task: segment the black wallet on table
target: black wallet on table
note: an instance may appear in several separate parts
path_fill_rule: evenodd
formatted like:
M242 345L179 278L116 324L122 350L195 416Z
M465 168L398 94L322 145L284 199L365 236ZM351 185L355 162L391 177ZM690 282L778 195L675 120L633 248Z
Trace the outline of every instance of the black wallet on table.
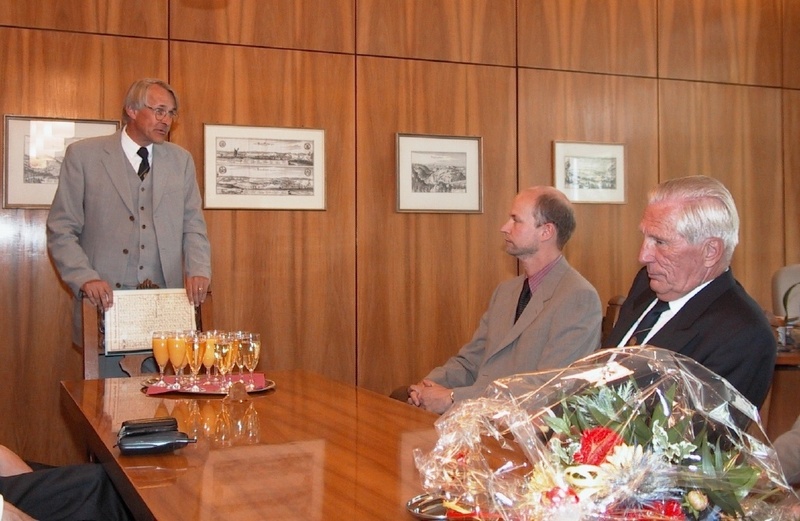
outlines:
M122 455L153 454L169 452L183 447L190 443L196 442L195 438L189 438L186 433L178 431L177 420L172 417L162 417L130 420L124 421L118 435L117 445Z

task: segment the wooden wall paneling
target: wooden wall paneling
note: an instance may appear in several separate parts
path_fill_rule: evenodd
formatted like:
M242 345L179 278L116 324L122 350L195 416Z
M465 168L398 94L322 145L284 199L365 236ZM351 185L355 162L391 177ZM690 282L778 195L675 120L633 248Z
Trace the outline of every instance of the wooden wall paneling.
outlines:
M515 0L475 0L468 2L457 0L407 0L403 2L392 0L360 0L357 5L357 53L361 54L501 65L515 65L515 27Z
M149 0L145 2L138 0L71 0L67 2L59 0L39 0L35 1L7 0L0 3L0 25L118 35L163 38L167 36L167 5L169 0Z
M185 110L171 139L189 149L197 160L199 177L203 175L203 123L272 127L325 129L326 211L249 210L205 210L212 245L215 324L221 328L258 330L263 334L262 369L301 368L316 371L342 381L355 383L355 155L354 60L353 56L188 43L173 43L171 51L173 84L182 94ZM231 74L218 74L219 69Z
M0 325L9 335L1 374L8 393L0 403L3 418L14 418L0 423L0 442L20 452L25 458L57 464L79 461L86 455L66 434L66 426L61 417L58 401L54 400L60 380L82 377L81 358L71 346L71 296L60 283L47 255L45 233L47 210L5 209L0 211L2 226L0 246L0 269L12 276L2 278L2 294L6 295ZM38 30L0 28L0 60L7 73L0 76L0 112L8 114L84 119L119 119L125 90L138 74L166 76L166 46L156 41Z
M702 174L717 178L726 185L734 197L740 217L740 241L733 258L734 274L750 294L766 309L771 309L771 276L773 271L783 264L783 244L773 238L783 236L783 207L777 202L783 200L781 117L781 97L779 89L661 80L660 85L659 107L660 119L660 164L661 180L690 175Z
M453 354L470 339L497 283L516 274L516 261L505 253L499 229L506 219L516 188L515 163L516 150L514 69L364 57L358 59L357 148L358 310L358 384L385 394L398 385L415 382ZM483 214L397 213L396 135L401 133L483 137Z
M784 0L783 5L783 86L786 88L792 88L796 89L800 88L800 3L795 0Z
M190 2L170 1L171 38L206 42L352 53L354 48L354 0L243 0L232 2L221 0L198 0Z
M628 75L656 76L656 0L519 0L519 66Z
M646 192L657 183L657 87L654 79L521 69L519 76L519 168L520 186L553 185L553 141L566 141L609 143L623 143L625 147L626 204L597 204L575 203L577 228L565 251L565 255L572 265L594 285L604 303L613 295L626 294L639 266L637 258L641 240L638 225L646 203Z
M705 81L772 86L780 86L782 75L782 0L748 0L730 1L708 0L658 0L659 76L664 78L701 80Z
M800 140L800 91L794 90L783 90L783 176L784 180L783 191L784 200L785 252L785 264L800 263L800 148L798 144Z

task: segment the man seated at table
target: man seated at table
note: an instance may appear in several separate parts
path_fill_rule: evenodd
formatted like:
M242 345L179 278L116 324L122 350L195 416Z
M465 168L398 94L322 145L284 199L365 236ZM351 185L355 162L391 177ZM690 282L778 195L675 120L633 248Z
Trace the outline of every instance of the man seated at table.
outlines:
M597 349L600 343L602 312L601 302L595 288L572 268L561 253L575 228L575 221L572 205L562 193L551 187L533 187L520 192L514 199L509 218L502 228L507 253L519 259L525 274L504 282L497 287L472 339L443 365L432 370L422 381L407 388L408 403L441 414L455 402L479 396L488 384L498 378L517 373L563 367ZM406 388L393 393L394 397L405 398Z
M638 273L620 310L618 321L604 343L606 347L647 344L671 350L692 358L725 379L758 408L763 404L771 383L777 351L774 337L764 312L734 278L730 264L738 240L739 218L732 195L722 183L707 176L692 176L665 181L652 191L639 228L644 236L638 259L644 266Z
M101 465L97 464L85 464L56 467L37 465L35 469L7 447L0 445L0 521L26 521L34 519L46 520L121 521L132 519L128 511Z

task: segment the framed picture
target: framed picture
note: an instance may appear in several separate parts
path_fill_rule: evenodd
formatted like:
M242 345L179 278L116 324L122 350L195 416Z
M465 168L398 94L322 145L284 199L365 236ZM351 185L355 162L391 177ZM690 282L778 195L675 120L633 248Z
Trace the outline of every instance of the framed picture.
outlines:
M481 155L482 143L481 137L462 137L427 135L397 134L397 185L398 189L397 212L427 212L482 213Z
M625 195L624 144L606 144L571 142L554 142L554 169L555 187L564 193L571 201L581 203L625 203Z
M3 208L50 208L58 185L61 166L67 146L73 142L89 137L112 134L118 130L120 121L90 120L79 120L5 115L4 188Z
M268 209L291 210L325 210L325 162L324 131L317 129L255 127L205 124L204 128L205 144L205 209Z

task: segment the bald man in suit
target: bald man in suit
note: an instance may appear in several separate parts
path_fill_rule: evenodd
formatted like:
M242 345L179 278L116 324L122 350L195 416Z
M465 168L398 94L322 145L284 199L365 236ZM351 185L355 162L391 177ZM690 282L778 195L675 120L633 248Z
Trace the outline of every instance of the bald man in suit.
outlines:
M595 288L570 266L561 253L576 226L572 206L565 196L555 188L539 186L524 190L515 197L508 220L501 229L505 239L507 253L519 259L525 274L504 282L497 287L472 339L440 367L434 368L422 381L407 388L409 403L441 414L457 401L478 397L493 380L512 374L564 367L596 350L600 345L602 306ZM392 396L403 398L397 391Z
M73 143L67 148L61 170L59 184L47 221L48 250L61 278L74 295L73 342L81 347L81 296L86 295L99 310L106 311L113 305L113 290L152 286L163 288L185 288L189 300L196 306L204 301L211 279L210 248L193 159L186 150L165 140L177 116L178 98L170 85L157 79L142 79L133 83L127 93L123 107L124 129L112 135L86 139ZM101 376L120 376L115 361L101 360Z

